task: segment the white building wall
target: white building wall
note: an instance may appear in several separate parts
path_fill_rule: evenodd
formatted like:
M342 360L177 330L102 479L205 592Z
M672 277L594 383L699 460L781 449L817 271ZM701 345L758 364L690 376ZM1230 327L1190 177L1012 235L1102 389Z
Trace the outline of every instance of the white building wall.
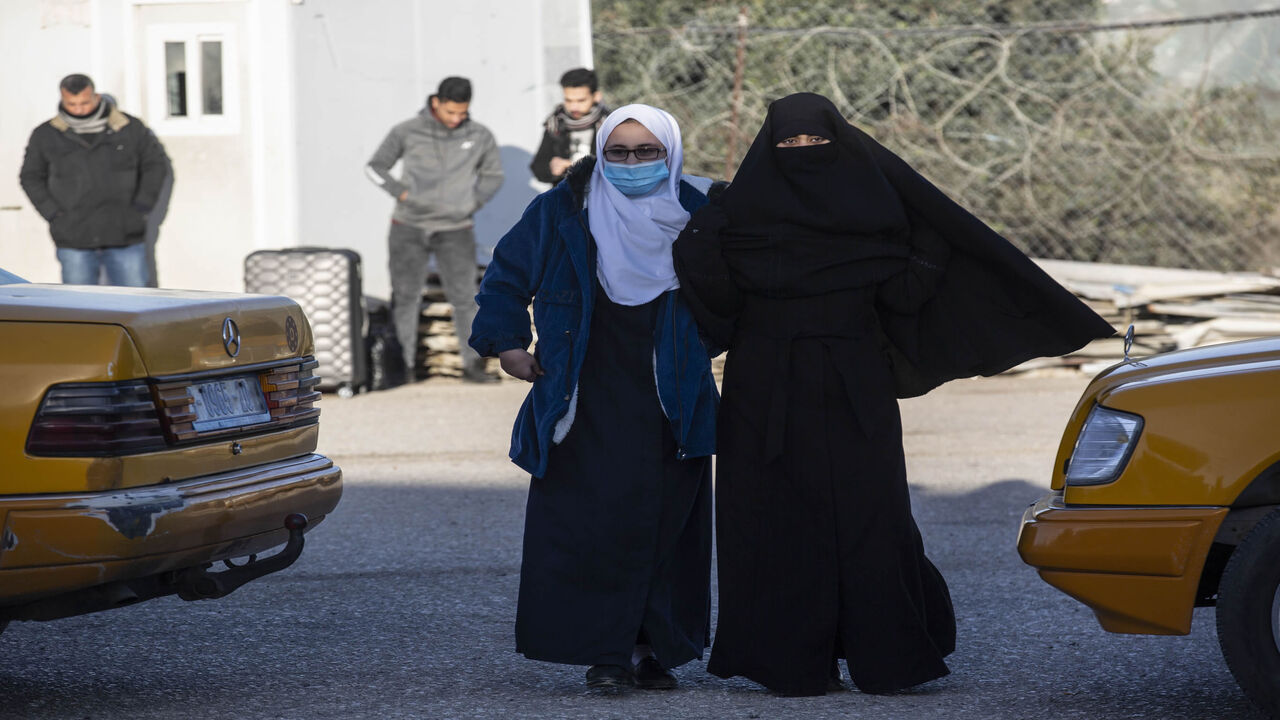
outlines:
M541 123L559 98L558 78L567 68L590 64L589 0L368 0L358 3L342 0L307 0L294 11L298 112L299 244L353 248L362 253L366 294L389 297L386 236L394 200L365 177L363 167L393 125L418 113L441 79L452 74L470 78L473 84L472 118L492 130L500 146L506 181L497 196L477 214L477 239L483 256L543 187L534 185L528 166L541 138Z
M174 185L155 251L159 283L164 287L229 290L243 290L243 258L254 246L261 202L253 170L261 160L253 152L262 144L255 117L262 111L257 68L250 62L253 52L250 30L255 9L263 4L239 0L221 0L216 2L140 3L125 7L125 36L126 82L132 101L123 108L143 118L158 134L174 166ZM165 93L155 74L163 63L163 39L224 29L227 45L224 59L226 127L211 130L188 120L165 119Z
M388 297L385 237L393 200L365 178L362 167L392 125L416 113L442 77L465 75L474 83L473 117L493 130L501 148L507 180L498 196L477 215L477 238L490 247L538 191L527 168L540 137L540 124L558 98L557 77L570 66L591 66L589 0L69 0L0 0L0 44L8 54L0 69L0 90L7 102L0 116L0 266L36 281L57 282L59 270L45 224L20 189L17 176L30 130L55 114L58 80L70 72L86 72L126 110L154 126L174 161L176 182L156 251L161 286L240 290L243 256L257 249L313 245L353 248L364 256L366 293ZM241 65L240 92L243 105L236 134L212 136L174 132L149 114L145 39L149 24L198 22L202 20L235 24Z
M285 0L257 3L250 19L249 65L251 69L250 88L256 100L249 119L253 128L252 171L255 200L254 249L278 247L283 243L297 244L299 211L297 150L295 126L298 121L297 96L294 80L295 49L293 40L292 3Z
M61 78L72 72L88 72L93 64L92 8L89 2L61 3L38 2L34 0L2 0L0 4L0 48L4 48L5 61L0 64L0 94L5 100L0 116L0 266L33 281L58 282L61 276L45 221L35 212L19 185L18 175L31 131L39 124L54 116L59 99L57 85Z

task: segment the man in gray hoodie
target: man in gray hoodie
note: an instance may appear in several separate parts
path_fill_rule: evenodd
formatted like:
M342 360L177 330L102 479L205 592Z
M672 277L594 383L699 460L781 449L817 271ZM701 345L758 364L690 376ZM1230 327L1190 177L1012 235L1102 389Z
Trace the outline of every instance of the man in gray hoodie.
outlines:
M497 145L490 130L469 119L468 111L472 93L470 80L459 77L446 77L417 116L394 126L366 166L368 176L397 200L389 233L389 255L394 321L411 378L418 341L421 297L425 283L429 259L433 251L446 299L452 304L463 369L463 379L472 382L495 382L497 377L486 372L483 360L467 343L476 311L477 269L473 214L496 194L504 179ZM390 175L390 171L397 161L404 161L399 178Z

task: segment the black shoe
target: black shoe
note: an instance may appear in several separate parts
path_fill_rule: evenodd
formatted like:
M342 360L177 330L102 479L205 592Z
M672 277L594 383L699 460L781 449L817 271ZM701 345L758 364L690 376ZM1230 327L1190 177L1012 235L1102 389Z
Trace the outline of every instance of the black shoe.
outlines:
M634 668L635 686L644 689L652 689L667 690L676 688L678 684L677 680L671 672L663 668L654 657L645 657Z
M635 677L629 669L619 665L593 665L586 671L586 687L591 688L630 688L636 685Z

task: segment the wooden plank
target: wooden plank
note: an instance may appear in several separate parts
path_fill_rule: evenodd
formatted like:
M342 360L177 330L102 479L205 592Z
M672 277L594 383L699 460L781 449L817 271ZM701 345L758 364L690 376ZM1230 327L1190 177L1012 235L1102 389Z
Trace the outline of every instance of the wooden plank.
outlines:
M1232 280L1179 283L1162 285L1143 285L1136 288L1131 292L1118 292L1115 302L1118 308L1135 307L1162 300L1185 298L1207 297L1245 292L1254 292L1280 288L1280 280L1259 275L1251 279L1243 278Z
M1196 323L1171 332L1179 348L1197 347L1235 340L1248 339L1280 335L1280 317L1272 319L1230 318L1217 318L1200 323Z
M429 318L452 319L453 310L452 305L446 302L441 301L439 302L432 302L424 304L421 312L422 316Z
M1218 281L1251 280L1259 278L1268 278L1280 285L1280 279L1254 272L1237 272L1233 273L1188 269L1042 259L1035 259L1036 264L1061 283L1063 279L1122 286L1137 287L1144 285L1158 285Z
M1238 303L1223 299L1184 303L1170 302L1158 302L1149 304L1145 310L1153 314L1195 318L1208 318L1229 317L1263 319L1273 319L1280 318L1280 307L1270 308L1258 303Z
M1280 289L1280 279L1258 273L1231 273L1173 268L1164 268L1037 259L1036 263L1057 281L1078 295L1095 300L1111 300L1120 308L1136 307L1160 300L1274 291Z

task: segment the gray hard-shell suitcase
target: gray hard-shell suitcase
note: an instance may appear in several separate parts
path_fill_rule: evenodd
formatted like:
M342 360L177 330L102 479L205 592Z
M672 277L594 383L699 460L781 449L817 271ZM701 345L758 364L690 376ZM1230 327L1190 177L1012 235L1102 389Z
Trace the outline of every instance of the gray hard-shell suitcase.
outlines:
M319 388L325 391L336 391L343 396L351 396L367 384L366 354L363 329L364 315L360 255L351 249L300 247L275 250L262 250L251 253L245 259L245 292L287 296L297 302L311 324L318 364L317 373L322 379Z

